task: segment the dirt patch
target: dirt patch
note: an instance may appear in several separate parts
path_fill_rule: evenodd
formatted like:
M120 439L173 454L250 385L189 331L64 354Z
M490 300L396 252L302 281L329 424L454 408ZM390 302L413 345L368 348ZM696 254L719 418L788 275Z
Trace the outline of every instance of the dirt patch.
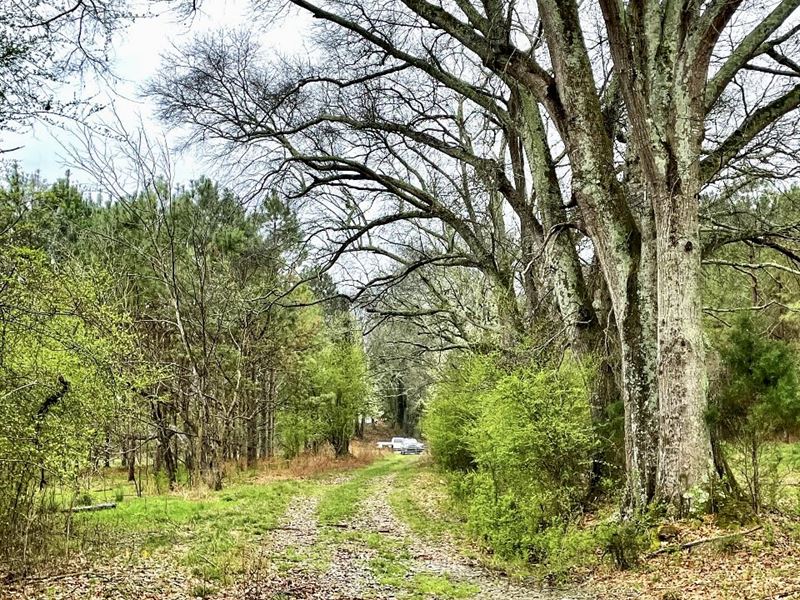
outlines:
M746 536L727 538L673 553L660 555L648 559L635 569L625 572L602 569L589 578L587 584L596 589L601 597L612 600L635 597L645 600L680 600L754 599L758 600L800 598L800 525L782 518L765 518L764 528ZM696 539L713 537L729 533L710 524L704 525L693 523L684 527L681 536L669 544L686 543Z
M177 565L158 560L139 557L120 556L98 562L90 561L85 558L76 558L63 565L57 573L43 574L17 581L0 583L0 597L7 600L13 600L45 598L49 600L74 600L135 598L139 600L179 600L193 597L204 590L203 583L192 577Z

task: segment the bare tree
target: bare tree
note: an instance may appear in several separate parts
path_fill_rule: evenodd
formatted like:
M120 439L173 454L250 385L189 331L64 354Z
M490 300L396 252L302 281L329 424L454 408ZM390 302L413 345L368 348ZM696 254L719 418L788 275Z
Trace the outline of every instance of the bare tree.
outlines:
M111 71L113 43L134 20L168 12L179 17L186 17L199 8L199 0L148 0L141 2L126 0L54 0L46 3L27 0L5 0L0 7L0 132L22 130L37 121L57 122L58 118L84 119L102 107L82 89L63 90L70 84L89 76L98 76L113 82L114 75ZM2 147L0 140L0 154L18 149Z
M465 167L482 189L487 214L493 194L500 194L519 220L521 258L547 274L536 283L539 290L553 289L561 316L578 331L595 323L606 292L617 334L626 422L626 452L629 504L639 508L654 499L687 509L694 489L705 482L711 470L711 451L703 416L706 404L701 291L701 194L706 190L737 185L756 176L784 176L796 170L796 163L782 147L795 145L800 88L791 52L797 45L796 0L783 0L763 9L740 2L615 2L581 5L573 1L442 3L419 0L373 3L295 0L289 3L317 17L316 40L326 60L318 66L268 65L248 37L203 39L184 55L175 55L154 88L166 119L194 125L195 140L222 140L265 181L281 181L296 194L348 205L346 191L363 202L391 199L408 212L364 210L372 229L400 220L437 218L448 223L469 246L475 235L466 197L450 202ZM595 295L589 292L578 249L583 238L601 276Z

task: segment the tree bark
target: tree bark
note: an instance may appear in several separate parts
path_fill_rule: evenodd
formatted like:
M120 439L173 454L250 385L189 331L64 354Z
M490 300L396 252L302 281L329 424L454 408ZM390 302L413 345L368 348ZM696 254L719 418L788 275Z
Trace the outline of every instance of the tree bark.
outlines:
M128 447L126 453L127 457L128 477L128 481L135 481L136 446L136 439L132 436L128 438Z
M265 456L269 459L273 458L275 447L275 438L276 416L275 414L277 402L276 393L276 373L274 368L269 368L266 410L265 417L266 421L265 434Z
M706 378L701 314L699 231L696 198L677 197L671 204L671 209L660 217L658 246L658 278L659 300L658 305L659 341L658 352L660 415L660 447L658 485L659 498L684 510L688 508L686 495L694 488L707 480L711 470L711 453L709 436L705 422L706 400Z
M245 429L245 445L246 463L249 468L254 465L258 457L258 435L259 413L257 401L252 394L248 394L248 407L247 414L249 418L246 422Z
M697 488L704 485L714 473L709 433L705 420L707 405L707 383L702 322L701 267L701 246L699 220L699 203L700 187L699 159L703 134L703 120L697 112L702 105L702 89L689 76L678 77L678 92L672 100L673 115L665 119L665 126L670 124L671 152L655 164L665 166L657 174L663 178L660 186L654 181L650 187L656 220L658 272L658 355L660 434L658 495L661 500L675 506L681 514L692 508L692 497Z
M620 338L621 358L621 372L625 421L626 504L628 510L641 511L655 496L658 453L658 386L656 369L657 345L656 270L654 240L647 233L640 241L640 254L635 276L632 276L625 310L617 324Z

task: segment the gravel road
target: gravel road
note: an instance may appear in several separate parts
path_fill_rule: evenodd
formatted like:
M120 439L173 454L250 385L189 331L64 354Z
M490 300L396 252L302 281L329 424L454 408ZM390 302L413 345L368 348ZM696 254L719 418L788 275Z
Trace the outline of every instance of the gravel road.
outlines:
M134 599L139 600L205 598L220 600L267 600L296 599L341 600L409 600L474 598L480 600L588 600L589 595L547 590L517 582L485 567L465 555L446 537L419 536L393 513L389 495L394 493L396 472L366 480L367 489L352 518L332 525L320 525L316 510L323 494L348 481L349 476L341 476L320 484L313 493L294 496L278 526L246 549L244 576L237 576L231 585L208 584L189 573L173 555L141 557L134 552L106 560L89 562L79 557L60 567L58 573L15 581L0 587L0 598L11 600L45 598L54 600L79 599Z

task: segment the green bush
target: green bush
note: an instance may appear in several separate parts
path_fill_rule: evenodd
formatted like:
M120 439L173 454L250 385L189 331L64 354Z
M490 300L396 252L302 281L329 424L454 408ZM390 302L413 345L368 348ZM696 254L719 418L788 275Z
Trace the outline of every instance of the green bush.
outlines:
M632 568L638 564L644 551L650 547L652 541L651 530L646 521L640 518L622 521L607 523L598 527L595 533L596 538L604 552L604 555L610 556L618 569L625 570Z
M451 366L459 377L450 377L437 387L429 400L423 428L434 458L440 466L455 473L452 490L464 507L470 529L502 557L543 562L553 547L551 528L563 529L580 510L588 490L592 456L596 443L590 418L587 372L569 359L557 367L525 367L502 371L490 356Z
M51 515L54 494L74 488L80 474L91 465L90 458L112 424L114 411L124 411L131 392L147 380L136 369L138 359L132 337L126 333L127 321L116 313L116 306L109 300L108 280L102 272L77 269L67 265L55 270L47 255L40 251L17 247L0 243L0 332L0 541L0 561L22 565L45 546L58 515Z
M719 349L723 372L715 393L711 397L707 418L714 437L734 450L733 465L744 480L746 493L753 509L759 513L765 502L774 501L779 481L778 467L782 457L770 449L769 443L779 433L796 432L800 423L800 387L794 353L787 343L766 336L757 318L749 314L738 317ZM727 477L733 481L734 473L728 468ZM718 454L722 453L724 446L716 444ZM719 455L716 462L723 463L725 458Z
M430 452L437 464L447 471L467 472L475 468L475 457L469 443L469 439L477 424L481 408L482 396L492 390L500 374L494 363L493 357L473 356L462 362L457 360L449 367L429 398L422 419L422 431L428 443Z

